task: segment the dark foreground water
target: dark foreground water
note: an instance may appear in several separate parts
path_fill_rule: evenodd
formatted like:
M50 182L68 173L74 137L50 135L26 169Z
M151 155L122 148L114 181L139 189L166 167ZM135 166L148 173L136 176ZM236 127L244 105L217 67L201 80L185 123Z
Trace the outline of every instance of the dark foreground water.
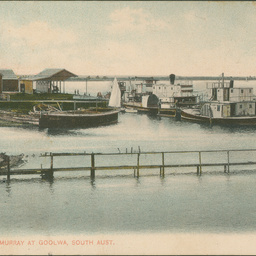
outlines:
M53 181L41 180L39 175L31 176L14 176L9 183L1 176L0 189L0 223L2 235L29 235L38 234L46 236L53 235L78 234L83 235L88 234L135 233L181 233L201 232L214 233L235 233L254 232L256 228L256 172L250 167L231 168L230 174L224 174L222 168L203 169L203 175L199 177L194 169L180 170L167 170L164 178L159 177L159 170L141 170L139 178L135 178L132 171L96 172L96 178L93 182L89 176L89 172L63 173L56 173ZM53 131L24 128L2 127L0 141L1 152L9 154L25 154L27 162L22 168L29 167L49 166L49 158L39 157L40 153L49 152L124 152L131 149L145 151L186 150L229 149L246 149L255 147L256 128L211 127L184 122L180 122L167 118L158 118L142 115L128 113L119 115L119 124L111 126L80 130L61 130ZM75 158L69 159L56 160L55 164L61 166L69 165L76 166L86 164L85 159ZM96 163L109 161L107 159L96 159ZM248 157L255 158L253 154L244 154L244 158ZM146 156L142 161L153 161ZM179 159L172 157L177 161L184 161L184 157ZM242 157L234 154L231 158ZM115 163L120 163L118 158Z

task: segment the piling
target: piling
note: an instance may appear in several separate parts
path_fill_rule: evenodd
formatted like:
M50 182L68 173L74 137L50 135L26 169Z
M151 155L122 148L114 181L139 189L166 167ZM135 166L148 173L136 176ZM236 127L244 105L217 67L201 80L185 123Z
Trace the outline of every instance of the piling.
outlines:
M202 173L202 167L201 156L201 152L199 150L199 160L200 172L200 176Z
M229 151L227 151L227 155L228 165L228 174L229 172L229 168L230 170L229 165Z
M160 166L160 176L163 176L164 177L165 168L163 167L165 167L164 158L164 152L162 152L162 169Z
M138 153L137 156L137 177L139 177L139 169L140 167L139 162L140 158L139 160L140 156L140 153Z
M46 172L43 172L43 176L48 179L52 179L53 177L54 172L53 167L53 153L50 153L50 157L51 161L50 166L50 170Z
M7 156L7 180L9 183L10 179L10 158L11 157Z
M91 178L94 179L95 177L95 156L93 152L91 155Z

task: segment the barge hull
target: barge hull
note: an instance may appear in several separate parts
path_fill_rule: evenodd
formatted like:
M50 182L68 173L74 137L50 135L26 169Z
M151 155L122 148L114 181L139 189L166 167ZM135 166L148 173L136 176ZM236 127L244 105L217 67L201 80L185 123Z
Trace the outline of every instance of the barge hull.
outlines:
M211 118L203 116L195 115L188 113L184 111L181 111L181 119L184 120L198 123L213 124L223 125L232 126L230 125L237 126L235 125L242 126L251 126L256 125L256 117L249 117L251 116L245 117L239 117L219 118Z
M90 115L81 115L71 114L67 115L59 114L42 114L39 120L39 127L42 128L86 128L102 126L113 124L116 124L118 121L118 111L114 111L116 112L111 112L107 113Z

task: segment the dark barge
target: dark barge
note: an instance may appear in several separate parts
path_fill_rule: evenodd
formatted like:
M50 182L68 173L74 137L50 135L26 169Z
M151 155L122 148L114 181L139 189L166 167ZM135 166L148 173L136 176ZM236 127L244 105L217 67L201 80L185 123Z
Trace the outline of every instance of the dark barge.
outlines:
M39 120L39 127L42 128L87 128L107 125L114 124L118 122L118 115L119 111L115 110L103 109L105 110L81 110L53 112L41 113Z

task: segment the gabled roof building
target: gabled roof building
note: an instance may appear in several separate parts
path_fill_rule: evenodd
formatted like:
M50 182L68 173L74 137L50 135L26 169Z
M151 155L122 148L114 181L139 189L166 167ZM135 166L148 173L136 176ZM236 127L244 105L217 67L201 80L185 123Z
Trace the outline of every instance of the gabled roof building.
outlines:
M18 78L13 71L14 70L8 69L0 69L0 73L2 76L2 86L0 90L0 92L7 91L18 91Z
M78 76L70 72L65 69L46 69L36 75L32 78L36 83L36 90L37 92L46 93L60 93L63 91L62 84L64 87L64 81L71 77L76 77Z

